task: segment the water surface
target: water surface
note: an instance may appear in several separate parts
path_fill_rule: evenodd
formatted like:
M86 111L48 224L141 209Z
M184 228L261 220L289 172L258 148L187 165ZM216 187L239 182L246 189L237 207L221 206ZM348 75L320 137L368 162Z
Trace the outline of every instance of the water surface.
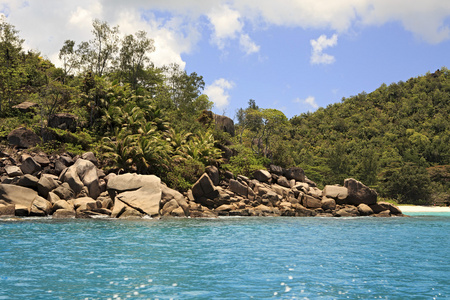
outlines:
M408 218L252 218L188 219L124 221L118 220L75 220L29 219L16 221L0 220L0 299L359 299L450 299L450 280L449 251L450 216L417 216Z

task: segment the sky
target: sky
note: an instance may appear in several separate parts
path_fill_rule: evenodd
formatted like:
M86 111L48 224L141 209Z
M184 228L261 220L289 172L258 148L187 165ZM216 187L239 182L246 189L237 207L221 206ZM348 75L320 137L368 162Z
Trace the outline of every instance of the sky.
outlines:
M58 66L58 52L67 38L78 43L90 40L93 19L105 20L112 26L119 25L121 34L131 34L144 29L154 41L156 49L150 56L156 67L175 62L189 73L195 72L205 80L204 92L214 104L213 111L234 118L238 109L247 107L249 99L253 99L260 108L277 108L289 118L340 102L343 98L374 90L384 83L388 85L432 72L443 67L450 68L450 1L446 0L251 0L125 0L0 0L0 13L20 31L19 36L25 40L24 48L38 51Z

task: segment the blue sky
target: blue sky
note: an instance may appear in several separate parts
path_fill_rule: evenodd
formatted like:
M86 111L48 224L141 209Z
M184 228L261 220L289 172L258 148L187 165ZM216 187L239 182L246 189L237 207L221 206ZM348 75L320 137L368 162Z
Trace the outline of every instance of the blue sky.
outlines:
M363 91L371 92L383 83L389 84L434 71L444 66L450 67L450 0L288 0L282 1L262 0L258 1L246 0L199 0L195 1L177 0L81 0L77 1L63 0L0 0L0 11L20 32L20 36L25 39L27 48L36 49L56 63L58 52L67 38L78 42L90 40L92 19L97 18L118 26L124 35L144 29L155 41L156 51L150 55L156 66L175 62L188 71L203 75L206 85L205 92L215 104L213 110L217 113L223 113L233 118L237 109L246 106L249 99L254 99L259 107L280 109L288 118L340 101L344 97L355 95Z

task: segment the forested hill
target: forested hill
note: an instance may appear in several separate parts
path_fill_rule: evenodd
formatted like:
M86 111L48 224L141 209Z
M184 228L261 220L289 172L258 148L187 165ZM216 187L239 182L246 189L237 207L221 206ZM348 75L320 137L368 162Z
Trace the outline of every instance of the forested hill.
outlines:
M119 28L98 20L92 20L92 40L77 42L66 39L58 55L63 66L57 67L37 51L24 51L23 42L13 24L0 17L0 152L11 148L10 135L13 130L25 127L26 134L34 137L34 148L26 150L52 154L66 152L76 155L92 150L100 159L103 168L108 171L155 174L171 187L183 191L188 190L210 164L234 174L252 176L254 171L273 164L283 167L301 166L309 178L322 187L326 184L342 184L345 178L353 177L375 188L384 197L407 203L443 203L450 200L450 75L447 69L388 86L384 85L370 94L362 93L311 113L301 115L288 120L280 110L259 108L255 100L249 100L248 107L239 109L236 115L235 137L218 129L210 111L213 104L203 92L205 83L202 76L194 72L189 74L174 64L156 68L148 55L155 50L154 41L143 31L124 36L120 34Z
M289 150L296 163L304 168L310 178L322 184L341 182L348 177L354 177L376 188L382 195L406 202L442 202L449 199L450 184L450 74L446 67L433 73L388 85L384 84L371 93L363 92L355 96L342 99L341 103L337 103L310 113L294 117L290 121L291 127L288 139L290 145Z

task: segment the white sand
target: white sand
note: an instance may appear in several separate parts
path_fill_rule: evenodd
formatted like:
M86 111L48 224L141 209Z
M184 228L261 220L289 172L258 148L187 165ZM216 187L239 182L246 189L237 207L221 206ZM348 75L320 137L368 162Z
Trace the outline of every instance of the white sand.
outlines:
M402 205L397 207L404 213L413 212L449 212L450 214L450 207L430 206L414 206L406 205Z

